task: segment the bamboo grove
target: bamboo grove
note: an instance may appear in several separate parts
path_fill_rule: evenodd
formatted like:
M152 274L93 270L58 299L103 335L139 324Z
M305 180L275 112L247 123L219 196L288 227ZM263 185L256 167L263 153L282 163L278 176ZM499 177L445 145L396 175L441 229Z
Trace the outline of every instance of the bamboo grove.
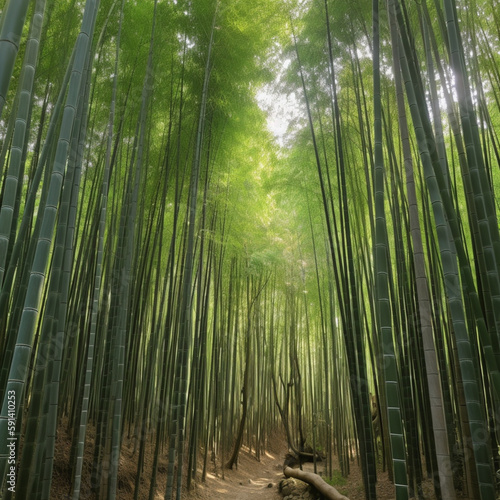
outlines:
M500 21L498 0L389 0L383 1L281 0L0 0L0 393L0 468L2 499L94 498L179 499L214 470L219 474L236 465L243 445L258 459L279 440L296 453L309 454L325 476L348 475L354 462L361 467L366 499L377 498L377 475L388 471L398 500L424 496L422 483L430 478L436 499L495 499L498 495L500 408L500 243L497 192L500 180ZM133 484L125 488L124 463L134 466ZM268 130L274 116L282 116L287 130Z

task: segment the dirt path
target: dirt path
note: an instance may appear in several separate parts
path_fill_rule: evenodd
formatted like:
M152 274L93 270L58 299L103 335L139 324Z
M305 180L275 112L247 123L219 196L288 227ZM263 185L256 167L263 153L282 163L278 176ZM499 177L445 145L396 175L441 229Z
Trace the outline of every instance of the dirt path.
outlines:
M205 483L199 482L193 491L183 494L183 500L280 500L284 499L278 492L279 483L284 477L282 469L285 455L287 450L284 445L279 452L273 451L262 456L260 462L243 447L240 453L239 458L239 466L237 470L224 470L224 480L220 469L210 472ZM359 466L354 460L351 464L349 477L335 485L337 489L351 500L361 500L365 498L361 473ZM377 496L378 500L391 500L395 498L394 485L389 481L387 473L378 471ZM431 480L427 478L422 485L425 499L436 500ZM304 469L313 472L313 464L304 464ZM334 469L340 474L336 458L334 458Z
M238 469L230 470L224 470L224 479L222 479L222 473L220 469L209 474L205 483L199 483L193 491L185 495L185 500L224 500L279 500L283 498L278 491L279 481L284 478L282 470L284 453L267 453L261 457L260 462L243 447L239 456Z

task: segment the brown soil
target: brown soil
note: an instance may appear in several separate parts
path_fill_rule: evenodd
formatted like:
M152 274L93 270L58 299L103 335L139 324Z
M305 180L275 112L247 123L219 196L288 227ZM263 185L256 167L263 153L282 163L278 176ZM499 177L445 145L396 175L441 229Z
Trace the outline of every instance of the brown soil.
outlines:
M207 475L207 481L198 483L193 491L184 494L186 500L207 500L211 499L244 500L278 500L282 498L278 491L279 482L284 477L282 472L284 452L266 452L259 461L243 447L239 455L238 468L213 471ZM224 472L224 479L221 477Z

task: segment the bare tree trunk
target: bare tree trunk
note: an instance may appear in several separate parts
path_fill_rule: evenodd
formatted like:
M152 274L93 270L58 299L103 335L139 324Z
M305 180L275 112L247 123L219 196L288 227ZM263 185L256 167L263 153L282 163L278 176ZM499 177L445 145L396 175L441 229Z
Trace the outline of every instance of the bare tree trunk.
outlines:
M294 469L290 467L285 467L284 474L287 477L291 477L299 479L313 486L327 500L350 500L340 493L332 486L326 483L319 475L309 472L305 472L299 469Z

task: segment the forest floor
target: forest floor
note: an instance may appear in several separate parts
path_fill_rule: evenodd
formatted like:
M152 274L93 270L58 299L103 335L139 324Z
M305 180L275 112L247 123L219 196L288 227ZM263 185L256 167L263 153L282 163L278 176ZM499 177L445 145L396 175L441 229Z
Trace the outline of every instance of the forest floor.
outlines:
M237 468L221 470L213 470L207 474L206 482L198 482L193 490L185 494L185 500L224 500L278 500L282 498L278 491L279 484L283 477L283 462L287 448L283 447L282 451L264 453L258 462L254 454L250 454L248 449L243 447L239 455Z
M268 451L261 455L260 461L246 448L242 446L238 461L238 467L233 470L222 469L220 463L209 462L206 480L202 483L200 469L196 483L191 491L184 490L182 500L279 500L283 498L279 492L280 481L284 479L283 466L287 448L284 438L276 434ZM51 497L60 500L70 499L71 474L70 463L71 439L63 427L58 430ZM124 437L118 475L117 500L130 500L134 498L135 480L137 473L137 449L134 453L134 441ZM340 468L335 457L333 465L335 480L334 485L338 491L352 500L365 500L360 467L356 461L352 461L348 478L343 478L340 474ZM96 497L90 492L90 465L93 460L93 440L95 436L95 429L89 425L86 443L81 495L81 500L92 500ZM139 499L148 498L149 480L153 459L153 439L149 437L144 460L144 470L140 483ZM377 494L378 500L391 500L395 498L395 489L386 472L378 471ZM166 482L167 460L163 452L159 462L157 492L154 500L163 500ZM423 485L424 499L435 500L432 484L428 479ZM313 472L313 463L303 464L304 470ZM318 464L318 473L323 470L322 464Z
M260 462L244 446L240 452L238 468L234 470L225 470L223 479L221 470L213 471L207 475L207 482L197 484L194 490L183 495L183 499L188 500L279 500L283 498L279 492L280 481L285 478L283 474L283 463L288 450L284 441L278 441L275 448L261 456ZM340 473L340 468L335 456L333 466L335 479L334 485L337 490L351 500L365 500L361 470L355 460L350 465L350 472L348 478L343 478ZM379 470L376 489L378 500L391 500L395 498L395 487L389 479L387 472ZM425 480L422 485L424 500L436 500L431 480ZM303 470L313 473L314 469L313 463L304 463ZM322 474L322 465L318 463L318 473Z
M186 494L186 500L278 500L283 498L279 492L279 482L286 477L283 474L283 464L286 451L278 456L271 453L266 453L259 463L253 455L249 455L248 451L243 449L240 455L238 469L233 471L226 470L224 480L220 475L216 476L212 474L208 476L205 484L199 484L194 491ZM358 468L354 466L349 477L342 486L336 485L336 489L351 500L365 500L361 475ZM376 497L380 500L387 500L395 498L394 487L387 478L379 478ZM304 464L302 469L313 472L313 464ZM271 489L267 486L272 483Z

